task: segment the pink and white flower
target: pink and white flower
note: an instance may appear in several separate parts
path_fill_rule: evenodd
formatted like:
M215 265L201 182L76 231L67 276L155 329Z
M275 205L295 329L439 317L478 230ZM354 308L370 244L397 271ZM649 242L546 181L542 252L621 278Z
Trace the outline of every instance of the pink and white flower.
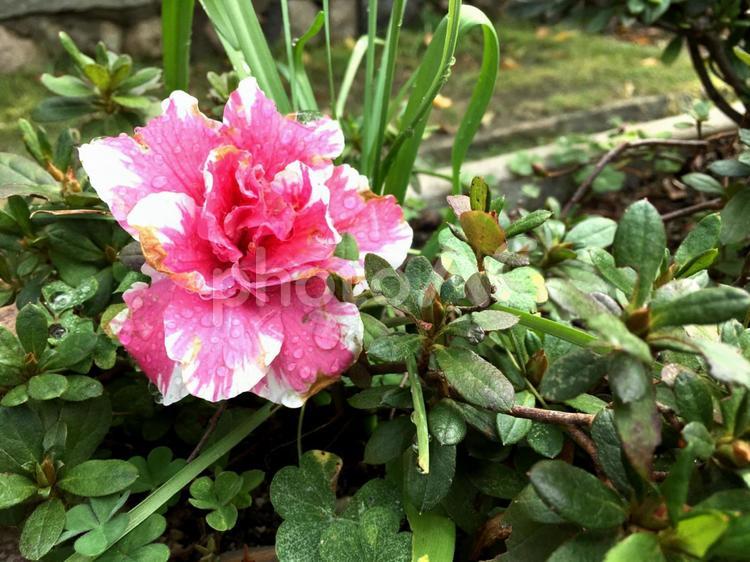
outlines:
M249 390L288 407L301 405L306 397L333 380L351 365L361 350L363 328L356 305L338 301L324 282L329 273L336 273L354 284L363 280L363 255L376 252L396 267L405 259L413 235L394 198L372 195L365 179L349 166L332 163L343 149L343 135L337 123L325 117L308 123L280 114L251 77L243 80L226 105L223 122L213 121L200 112L195 98L178 91L163 103L163 113L130 136L99 139L81 147L80 158L94 188L108 205L117 221L141 243L152 284L137 284L123 295L127 308L111 324L123 344L169 404L189 394L216 402ZM352 235L360 248L360 262L350 262L333 255L344 233Z

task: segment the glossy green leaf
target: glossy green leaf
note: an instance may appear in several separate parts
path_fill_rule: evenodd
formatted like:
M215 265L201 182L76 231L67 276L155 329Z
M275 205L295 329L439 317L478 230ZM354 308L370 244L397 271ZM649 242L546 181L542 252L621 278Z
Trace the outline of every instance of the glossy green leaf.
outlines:
M24 557L30 560L39 560L52 549L62 532L65 521L65 509L61 500L53 498L38 505L27 519L23 527L19 543L19 550Z
M721 242L725 244L732 244L744 241L750 233L750 227L746 219L750 212L750 189L744 188L738 191L728 202L725 206L721 214L722 221L720 235ZM750 166L747 167L750 172Z
M371 464L384 464L400 456L412 443L415 433L415 426L405 415L389 420L379 422L366 445L364 453L364 462Z
M657 329L668 326L680 326L690 324L718 324L734 318L742 321L750 308L750 294L741 289L726 286L702 289L669 301L654 303L651 307L651 319L650 324L652 329Z
M461 442L465 437L467 430L467 425L463 416L453 408L444 403L438 403L429 411L428 418L428 423L430 432L441 445L455 445Z
M514 399L514 392L513 387L501 371L472 351L462 348L439 349L435 354L438 364L449 383L465 398L470 402L477 405L494 411L507 412L512 407Z
M560 461L541 461L534 466L530 473L531 482L539 496L557 513L567 520L587 528L596 529L619 526L627 517L626 509L621 498L593 475L581 469Z
M619 222L614 242L614 256L618 266L630 266L638 273L638 281L633 299L633 304L636 309L644 304L648 298L656 276L663 258L666 245L666 236L662 220L658 211L645 199L629 205Z
M539 388L540 392L548 399L556 401L568 400L586 392L607 374L608 362L588 349L577 349L565 355L554 362L545 373Z
M33 353L38 359L47 345L48 330L47 323L47 317L40 306L35 304L27 304L20 310L16 319L16 333L24 348L27 353Z
M108 495L124 490L134 483L138 477L138 471L136 467L125 461L117 460L89 460L65 471L58 484L61 489L80 496L93 497Z
M418 467L416 453L410 449L403 456L404 484L404 489L406 496L409 500L420 513L431 510L436 507L449 491L456 470L456 446L441 446L437 445L431 447L429 473L425 474L421 473Z
M638 560L642 562L666 562L666 559L660 547L659 542L655 534L646 532L637 532L627 537L608 551L604 560L606 562L631 562L634 560Z
M0 473L0 509L4 509L20 503L36 494L37 490L37 485L27 478L19 474L7 473Z

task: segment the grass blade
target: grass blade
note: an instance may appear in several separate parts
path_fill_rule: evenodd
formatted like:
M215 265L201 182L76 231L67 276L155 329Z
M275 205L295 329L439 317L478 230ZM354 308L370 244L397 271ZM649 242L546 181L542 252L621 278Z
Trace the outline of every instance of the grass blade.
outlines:
M452 173L455 193L460 191L459 179L461 166L489 102L496 82L499 63L499 44L494 26L484 13L471 6L453 6L459 1L452 1L449 7L449 13L438 28L418 70L413 89L403 116L400 131L383 163L381 177L385 178L385 192L395 195L399 200L403 201L414 164L431 109L432 102L448 78L458 39L478 27L482 30L484 43L481 70L468 107L461 122L452 151ZM377 184L374 189L380 190L381 186Z
M194 10L194 0L162 0L162 52L165 88L168 94L175 90L188 90L190 70L190 48L193 16Z
M417 509L406 501L404 505L410 528L413 534L412 543L412 561L452 562L454 558L456 530L455 525L451 519L433 512L419 513Z
M346 102L352 85L362 60L368 49L368 36L363 36L358 39L353 48L346 67L345 72L340 85L340 89L336 101L334 114L341 117L344 113Z
M418 453L418 466L423 474L429 473L430 462L429 441L429 437L426 413L424 399L421 385L417 371L416 361L414 357L408 357L407 362L408 377L410 383L412 399L414 408L413 421L416 426Z
M330 13L329 0L323 0L323 5L325 37L326 60L328 77L329 97L329 102L331 109L333 119L338 119L338 115L335 103L336 97L334 81L331 44Z
M297 83L296 79L295 62L293 54L293 46L291 34L291 30L288 5L288 0L281 0L281 8L284 36L285 48L289 70L291 97L292 106L294 111L299 111L298 98L296 88Z
M368 132L372 129L374 95L375 95L374 81L375 79L375 54L377 34L377 26L378 4L378 0L368 0L368 25L366 62L364 92L364 110L362 124L363 137L367 137ZM368 147L363 147L361 160L359 170L363 175L370 176L370 170L369 151Z
M303 59L304 49L306 45L311 39L317 35L324 26L325 20L325 16L323 11L317 13L317 15L306 32L299 38L294 46L293 53L294 63L291 83L295 85L298 98L298 103L296 109L301 109L307 111L318 111L318 105L309 79L305 69Z
M582 330L514 308L502 305L496 303L491 306L491 309L510 313L519 317L519 323L526 327L561 339L582 347L586 347L598 338Z
M432 102L446 81L453 58L458 37L461 4L461 0L450 0L448 13L440 23L417 71L413 89L403 115L401 128L381 166L381 176L386 182L386 193L395 194L399 201L403 201L411 172L430 112ZM373 191L379 193L383 191L381 183L373 183ZM402 173L406 177L398 177Z
M247 68L238 67L238 57L229 56L238 73L247 73L248 67L262 89L275 103L280 112L287 113L292 112L292 106L285 90L275 62L251 2L239 0L201 0L202 5L217 32L223 39L222 43L241 53Z
M394 0L393 4L377 79L372 115L368 122L369 128L364 131L363 146L363 157L368 160L368 169L372 171L373 185L379 185L378 179L380 166L380 161L387 123L388 108L391 97L396 58L401 28L406 4L405 0Z
M196 477L237 445L273 414L279 407L269 402L237 424L232 430L193 460L128 512L129 518L128 525L122 534L111 540L110 545L111 546L134 529L169 500L172 496L190 484Z

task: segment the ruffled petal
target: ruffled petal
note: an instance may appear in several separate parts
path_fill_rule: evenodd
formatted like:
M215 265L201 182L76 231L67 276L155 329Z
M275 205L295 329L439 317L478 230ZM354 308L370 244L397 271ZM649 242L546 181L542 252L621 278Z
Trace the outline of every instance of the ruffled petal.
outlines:
M103 138L81 146L79 150L80 159L93 187L110 208L114 218L132 234L136 234L127 221L127 216L138 201L150 194L160 192L174 192L188 194L199 204L203 202L204 190L202 167L210 151L221 143L223 124L205 117L199 110L196 98L178 90L163 102L163 114L151 120L145 127L137 128L133 137L122 134L117 137Z
M235 145L251 152L254 159L263 165L266 177L270 179L292 162L299 161L310 166L316 167L340 155L344 146L343 134L337 122L325 117L310 121L301 122L295 115L283 116L278 112L274 103L264 95L254 78L250 77L241 81L238 88L230 96L224 112L224 123L229 126L229 133Z
M180 364L183 383L190 394L211 401L217 401L230 398L255 387L266 375L270 364L278 354L282 344L282 325L276 309L267 307L245 294L231 299L204 300L197 294L175 289L174 295L164 314L167 355Z
M162 192L151 194L138 202L127 217L128 222L135 231L147 263L155 270L166 275L180 286L191 291L206 294L215 292L224 295L228 294L236 284L231 276L231 264L223 264L214 254L211 244L198 235L201 222L200 209L192 197L184 193Z
M266 208L262 217L256 215L252 221L262 219L265 224L256 226L252 243L246 248L245 255L239 265L239 282L251 292L259 288L273 286L318 275L325 269L326 261L333 255L341 237L333 226L328 210L329 192L323 181L325 177L305 165L295 162L278 174L270 184L269 194L281 198L280 213L287 209L292 209L292 215L289 219L291 226L283 236L279 236L274 225L279 221L272 206Z
M281 286L267 306L279 309L283 328L283 344L267 375L252 391L276 403L291 407L299 407L310 396L336 380L357 358L362 348L363 334L363 325L356 305L338 301L328 288L323 278L317 277L306 281Z
M189 393L183 384L180 365L168 357L165 345L164 312L170 301L174 290L174 284L166 279L154 280L150 287L144 283L137 283L124 293L123 298L128 307L115 317L110 324L111 329L144 372L151 382L155 384L163 396L163 403L167 405L179 400Z
M385 259L394 268L399 267L405 259L412 242L413 231L405 219L402 210L393 196L378 196L369 191L366 178L347 165L336 166L327 184L330 191L330 203L329 210L335 229L342 234L349 233L357 242L360 253L360 269L363 273L364 257L367 253L374 253Z

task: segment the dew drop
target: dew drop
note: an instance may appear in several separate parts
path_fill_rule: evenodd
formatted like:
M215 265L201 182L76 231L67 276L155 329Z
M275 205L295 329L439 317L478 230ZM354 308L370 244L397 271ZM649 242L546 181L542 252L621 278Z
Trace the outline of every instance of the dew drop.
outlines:
M71 303L71 297L66 294L60 294L54 297L51 304L53 308L58 309L63 308L67 306Z
M295 348L292 353L293 357L297 359L301 359L303 357L304 353L302 349L300 348Z

